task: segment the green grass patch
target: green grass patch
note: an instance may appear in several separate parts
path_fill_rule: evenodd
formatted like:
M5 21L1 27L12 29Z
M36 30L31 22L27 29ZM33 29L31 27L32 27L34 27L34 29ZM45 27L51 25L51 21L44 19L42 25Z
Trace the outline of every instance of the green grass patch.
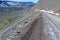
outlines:
M0 24L0 30L4 28L7 24L13 21L13 19L11 17L7 16L6 16L4 21Z
M0 30L4 28L8 23L6 20L0 24Z
M10 16L6 16L6 19L9 23L13 21L13 20Z

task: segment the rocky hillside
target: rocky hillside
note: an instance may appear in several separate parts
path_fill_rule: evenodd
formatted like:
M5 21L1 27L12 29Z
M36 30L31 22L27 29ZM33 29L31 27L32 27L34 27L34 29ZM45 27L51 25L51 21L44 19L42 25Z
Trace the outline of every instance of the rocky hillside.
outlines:
M27 11L31 9L31 7L35 5L35 3L31 2L21 2L9 1L0 1L0 23L7 17L9 16L10 17L14 19L18 18L20 15L20 17L24 14L22 13L26 13L24 12Z
M20 2L8 1L1 1L0 4L0 12L3 12L16 10L23 10L29 8L30 8L36 3L30 2Z

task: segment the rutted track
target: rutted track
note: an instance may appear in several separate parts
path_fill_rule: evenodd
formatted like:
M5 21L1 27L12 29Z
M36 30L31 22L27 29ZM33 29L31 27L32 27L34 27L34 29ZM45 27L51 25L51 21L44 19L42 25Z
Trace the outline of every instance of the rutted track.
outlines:
M40 17L33 22L33 24L32 24L30 29L27 33L22 39L23 40L40 40L42 35L42 25L41 14Z
M58 27L54 24L52 20L54 19L50 20L52 19L48 17L51 17L48 15L45 14L47 13L43 13L43 17L44 21L43 23L44 25L44 29L43 29L46 35L44 36L46 36L45 40L60 40L60 31Z

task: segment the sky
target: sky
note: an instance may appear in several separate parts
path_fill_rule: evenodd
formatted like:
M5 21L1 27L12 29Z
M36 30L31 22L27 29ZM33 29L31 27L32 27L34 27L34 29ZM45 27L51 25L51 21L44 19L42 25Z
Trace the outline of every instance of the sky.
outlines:
M8 1L14 1L23 2L32 2L36 3L40 0L8 0ZM2 1L7 1L5 0Z
M24 1L29 2L27 1L37 3L39 0L11 0L14 1L21 1L19 2L23 1L26 2Z

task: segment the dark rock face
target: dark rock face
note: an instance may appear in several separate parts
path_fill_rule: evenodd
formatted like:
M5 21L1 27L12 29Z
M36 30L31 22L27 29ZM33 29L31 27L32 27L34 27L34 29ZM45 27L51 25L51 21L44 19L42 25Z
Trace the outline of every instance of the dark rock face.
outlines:
M0 1L0 14L3 12L5 12L17 10L23 10L29 8L30 8L34 5L36 4L32 2L21 2L9 1ZM3 15L3 14L2 13L2 15Z
M32 6L36 3L30 2L21 2L9 1L0 1L0 6L2 7L19 7L25 5L23 6L27 5L26 6L32 5ZM4 6L2 6L2 5L3 5Z

